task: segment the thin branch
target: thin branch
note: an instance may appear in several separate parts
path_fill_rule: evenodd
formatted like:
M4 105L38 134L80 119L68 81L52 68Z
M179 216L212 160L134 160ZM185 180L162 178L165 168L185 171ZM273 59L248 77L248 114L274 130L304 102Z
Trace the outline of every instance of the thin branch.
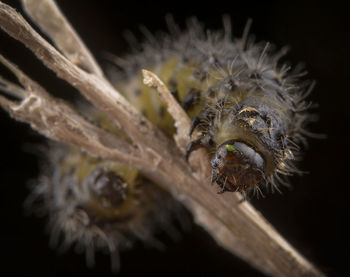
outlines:
M53 0L22 0L23 7L26 12L36 24L40 27L43 32L49 36L60 51L74 64L88 72L103 78L103 73L93 56L67 20Z
M142 70L143 75L145 84L150 87L154 87L158 90L161 100L167 104L168 111L171 115L175 121L174 125L175 125L177 132L174 138L180 150L185 154L187 143L188 145L190 139L188 135L191 123L190 120L185 112L176 100L162 81L155 74L150 71L146 70Z
M5 91L11 96L18 98L20 101L12 101L0 95L0 104L14 119L31 124L31 127L49 138L63 142L84 149L93 155L119 161L126 164L140 163L135 154L135 150L126 142L87 121L72 108L64 102L54 98L47 93L40 85L33 81L13 64L0 55L0 62L13 72L24 87L24 89L0 77L0 90Z
M252 265L269 275L276 276L322 276L320 272L308 262L279 235L249 203L238 204L240 195L234 193L216 194L216 188L210 185L209 178L205 178L207 171L195 176L184 159L173 143L134 108L103 78L95 74L91 74L76 66L60 53L31 28L21 15L8 6L0 2L0 25L7 33L24 44L49 68L56 72L59 77L65 80L80 91L89 101L108 115L126 132L137 147L128 158L134 158L131 164L155 182L172 193L174 197L184 202L194 215L196 221L209 231L219 244L245 260ZM16 118L23 120L23 108L6 99L1 97L2 105ZM34 110L40 113L45 107L41 106L38 110L35 105L28 103L27 114ZM73 110L64 110L69 121L72 115L73 124L77 121ZM83 145L91 153L98 153L94 143ZM39 89L28 90L24 82L19 78L27 91L37 91L38 95L42 93ZM53 118L51 124L60 124L61 118ZM26 118L35 128L35 118ZM72 141L80 134L71 132ZM60 128L66 131L70 131L64 123ZM60 104L51 97L53 106ZM90 126L80 125L85 130L89 130ZM116 146L121 153L124 146ZM50 129L48 125L43 125L44 129ZM108 159L115 159L112 154ZM134 150L129 148L126 152ZM92 136L92 141L97 138ZM60 136L58 139L65 141ZM137 162L143 159L143 163Z

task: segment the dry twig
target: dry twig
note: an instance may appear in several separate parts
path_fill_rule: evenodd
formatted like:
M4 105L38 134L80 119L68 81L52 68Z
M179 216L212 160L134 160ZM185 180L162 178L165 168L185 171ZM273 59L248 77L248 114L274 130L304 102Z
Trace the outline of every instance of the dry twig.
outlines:
M53 41L62 54L46 41L12 8L0 2L0 25L5 32L25 45L48 67L78 90L93 104L108 115L117 126L124 130L134 144L129 144L111 135L87 122L65 103L57 101L10 63L3 58L0 60L17 76L24 87L23 89L4 80L0 80L2 90L20 98L20 103L11 101L4 97L0 97L0 105L15 118L30 123L34 128L48 137L67 143L80 146L93 155L122 162L136 167L155 182L172 193L174 197L182 201L192 212L197 222L203 226L217 241L222 246L270 276L322 276L320 272L283 239L248 202L239 204L239 195L234 193L217 194L215 188L210 185L208 174L208 162L204 167L197 168L199 175L190 169L181 153L170 140L166 137L132 106L108 83L94 59L52 0L39 0L35 1L23 0L23 5L30 16ZM187 133L189 122L186 114L175 106L171 98L164 96L166 88L156 76L149 72L145 72L152 84L157 86L177 123L178 131L176 140L181 150L188 140ZM203 162L208 159L204 152L197 154Z
M81 68L100 77L103 77L103 73L93 56L86 47L69 23L53 1L23 0L23 7L26 12L41 29L44 33L48 34L58 48L68 59Z

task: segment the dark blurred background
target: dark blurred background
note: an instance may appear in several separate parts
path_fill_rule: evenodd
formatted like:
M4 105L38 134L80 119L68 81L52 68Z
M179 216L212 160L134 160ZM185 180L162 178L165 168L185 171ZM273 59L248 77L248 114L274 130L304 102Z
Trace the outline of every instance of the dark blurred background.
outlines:
M283 189L283 194L271 194L262 199L251 199L253 204L291 244L329 276L349 276L348 262L349 256L349 203L348 198L349 174L349 157L348 153L349 115L350 37L347 8L334 1L327 1L323 4L318 1L232 1L225 3L218 1L180 4L176 1L165 2L164 6L145 1L141 5L135 1L102 1L65 0L57 1L67 17L100 62L108 51L122 56L129 48L122 35L128 29L140 37L139 25L143 24L152 31L166 30L164 17L167 12L173 14L177 22L184 28L186 18L195 15L210 29L221 28L221 18L224 13L232 17L234 35L240 36L248 17L254 19L251 31L259 41L263 40L270 41L278 47L288 45L292 47L285 60L293 63L304 62L309 73L308 78L318 81L310 99L318 105L319 121L309 127L313 132L327 134L327 139L309 139L309 146L299 167L309 173L301 177L292 177L293 190ZM48 246L48 237L45 231L46 219L26 215L22 204L28 193L27 183L39 175L39 159L27 150L45 140L26 125L16 122L0 109L0 146L1 191L0 195L1 215L0 241L2 256L0 260L0 271L9 274L33 275L57 275L75 273L84 276L98 276L110 274L108 256L97 255L97 266L93 269L86 269L83 255L76 255L73 249L62 255ZM122 268L119 276L138 274L147 275L165 274L176 275L183 273L228 276L263 276L248 265L216 246L215 242L199 227L194 226L191 231L183 234L183 240L176 242L164 237L167 248L164 252L138 245L134 250L121 254ZM53 94L68 98L77 92L49 71L24 47L0 31L0 52L18 65ZM19 1L3 1L14 7L21 11ZM12 78L1 66L1 75Z

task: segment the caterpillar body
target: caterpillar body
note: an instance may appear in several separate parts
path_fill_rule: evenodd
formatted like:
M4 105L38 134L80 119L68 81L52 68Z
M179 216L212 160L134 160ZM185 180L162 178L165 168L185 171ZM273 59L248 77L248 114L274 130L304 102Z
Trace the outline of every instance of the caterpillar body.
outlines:
M141 52L132 54L124 60L115 59L121 70L115 80L115 85L133 105L139 109L154 123L167 133L171 135L174 131L170 116L156 94L142 82L141 74L134 74L144 68L154 71L165 83L193 120L189 135L197 128L202 134L200 138L191 142L187 149L187 159L191 152L201 147L206 148L211 156L212 182L216 182L221 188L220 192L229 191L236 191L245 193L250 191L261 192L260 187L263 186L278 190L278 181L285 183L282 176L299 172L292 163L299 154L299 143L304 140L305 126L310 118L307 111L308 105L304 100L312 88L297 79L303 74L297 71L290 73L287 65L279 65L278 61L284 53L283 48L280 52L272 53L270 44L256 43L247 39L247 30L241 38L232 40L229 32L206 32L195 19L190 22L187 33L180 33L176 27L170 26L173 34L159 40L151 36Z

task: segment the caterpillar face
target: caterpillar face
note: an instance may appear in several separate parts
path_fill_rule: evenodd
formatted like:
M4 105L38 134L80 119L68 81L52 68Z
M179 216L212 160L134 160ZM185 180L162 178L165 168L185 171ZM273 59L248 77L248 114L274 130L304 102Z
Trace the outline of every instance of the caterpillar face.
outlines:
M274 88L269 91L266 85L264 91L250 83L251 79L246 78L247 83L239 83L242 79L243 71L239 80L233 76L228 76L220 82L209 88L210 93L206 92L208 100L197 117L193 121L191 132L198 127L202 132L202 137L195 141L191 142L188 148L188 155L199 147L206 147L215 152L212 158L212 180L222 187L222 191L248 191L257 187L263 183L271 180L279 165L288 163L287 154L291 152L285 139L293 130L293 122L290 121L293 115L288 102L269 97L274 97Z
M233 191L240 191L238 192L246 191L258 185L263 177L263 173L265 169L265 163L261 155L250 146L242 142L232 140L226 142L219 146L218 146L214 157L211 161L212 173L212 182L215 181L222 186L222 193L226 190Z

